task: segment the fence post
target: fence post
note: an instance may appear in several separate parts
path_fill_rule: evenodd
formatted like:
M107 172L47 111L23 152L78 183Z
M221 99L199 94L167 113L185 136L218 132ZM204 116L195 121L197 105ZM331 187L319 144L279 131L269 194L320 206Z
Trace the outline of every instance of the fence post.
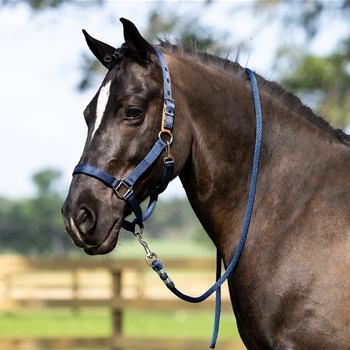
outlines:
M78 276L78 271L76 268L72 270L72 299L73 303L72 306L72 310L73 314L77 315L79 311L78 306L77 308L78 294L79 285Z
M114 338L116 336L121 336L122 334L122 310L120 309L115 309L113 306L112 313L113 334ZM121 296L122 271L120 269L112 271L113 285L113 298L120 298ZM119 345L116 344L112 344L112 350L124 350L121 348L117 346Z

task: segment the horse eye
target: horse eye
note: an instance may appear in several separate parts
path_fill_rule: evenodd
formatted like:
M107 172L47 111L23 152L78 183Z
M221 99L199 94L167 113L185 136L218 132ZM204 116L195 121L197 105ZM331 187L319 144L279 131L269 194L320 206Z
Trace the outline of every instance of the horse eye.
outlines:
M143 114L143 110L139 108L129 108L126 113L126 118L129 119L135 119L140 118Z

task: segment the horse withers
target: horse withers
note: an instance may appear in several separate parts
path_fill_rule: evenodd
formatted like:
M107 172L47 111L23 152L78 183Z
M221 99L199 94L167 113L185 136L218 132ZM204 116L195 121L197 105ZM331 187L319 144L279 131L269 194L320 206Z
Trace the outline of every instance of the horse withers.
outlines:
M78 166L86 165L118 180L118 191L97 177L78 172L73 177L68 196L62 210L66 228L74 243L88 254L106 254L116 247L120 228L133 207L125 198L131 194L140 203L151 195L163 180L164 158L170 146L174 164L172 178L179 176L196 215L228 266L235 252L243 223L250 182L255 140L255 112L250 82L245 70L237 63L194 50L179 42L175 45L163 40L156 49L145 40L130 21L123 19L125 43L117 49L93 38L85 32L85 37L92 52L108 71L99 90L84 112L89 134ZM350 137L318 117L295 96L274 83L257 76L260 93L263 127L260 163L255 200L248 237L238 265L228 279L231 299L241 337L248 349L350 349ZM162 67L157 50L161 50L169 68L176 109L174 124L169 137L162 132L165 93ZM131 186L124 181L150 153L156 143L163 138L166 146Z

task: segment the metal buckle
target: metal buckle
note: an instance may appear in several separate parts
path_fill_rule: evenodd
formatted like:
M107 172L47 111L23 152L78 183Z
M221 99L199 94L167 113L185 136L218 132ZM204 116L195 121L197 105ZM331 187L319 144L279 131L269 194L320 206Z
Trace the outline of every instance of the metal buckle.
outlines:
M169 115L173 117L174 117L175 113L174 112L175 107L175 103L174 99L165 97L164 100L164 110L165 114ZM171 113L168 109L167 111L168 102L170 102L172 108L172 112Z
M173 118L174 118L174 109L175 105L174 104L174 100L170 98L165 98L164 101L163 107L162 118L161 131L165 133L172 133L170 132L172 131L165 127L165 122L166 118L165 116L167 115ZM167 111L167 102L169 102L173 105L172 110L170 113L169 108Z
M133 189L125 183L124 179L122 180L120 180L120 181L116 187L114 188L113 189L115 193L119 199L126 200L126 196L131 193L132 193ZM119 193L121 187L123 187L127 190L126 191L124 195Z

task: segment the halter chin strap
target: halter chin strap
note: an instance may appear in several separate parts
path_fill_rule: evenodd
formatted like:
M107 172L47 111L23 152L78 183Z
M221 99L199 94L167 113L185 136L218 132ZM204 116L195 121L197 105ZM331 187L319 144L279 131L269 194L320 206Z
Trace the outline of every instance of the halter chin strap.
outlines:
M74 170L72 175L79 174L84 174L95 178L101 181L107 186L113 189L118 198L125 200L131 207L136 217L132 222L124 220L122 226L126 230L135 233L136 224L143 230L143 222L149 218L156 206L158 195L164 191L172 178L174 166L174 159L171 155L170 148L172 141L172 136L171 132L173 127L175 105L172 96L171 82L169 70L165 59L161 52L155 48L161 64L163 76L164 98L164 104L161 129L159 133L158 140L147 155L125 179L117 179L104 171L89 165L81 164L77 165ZM159 157L164 150L168 153L164 159L164 166L162 179L160 183L151 194L148 206L144 214L137 199L134 195L133 188L135 183L150 167ZM163 141L163 135L168 135L170 139L167 141Z

